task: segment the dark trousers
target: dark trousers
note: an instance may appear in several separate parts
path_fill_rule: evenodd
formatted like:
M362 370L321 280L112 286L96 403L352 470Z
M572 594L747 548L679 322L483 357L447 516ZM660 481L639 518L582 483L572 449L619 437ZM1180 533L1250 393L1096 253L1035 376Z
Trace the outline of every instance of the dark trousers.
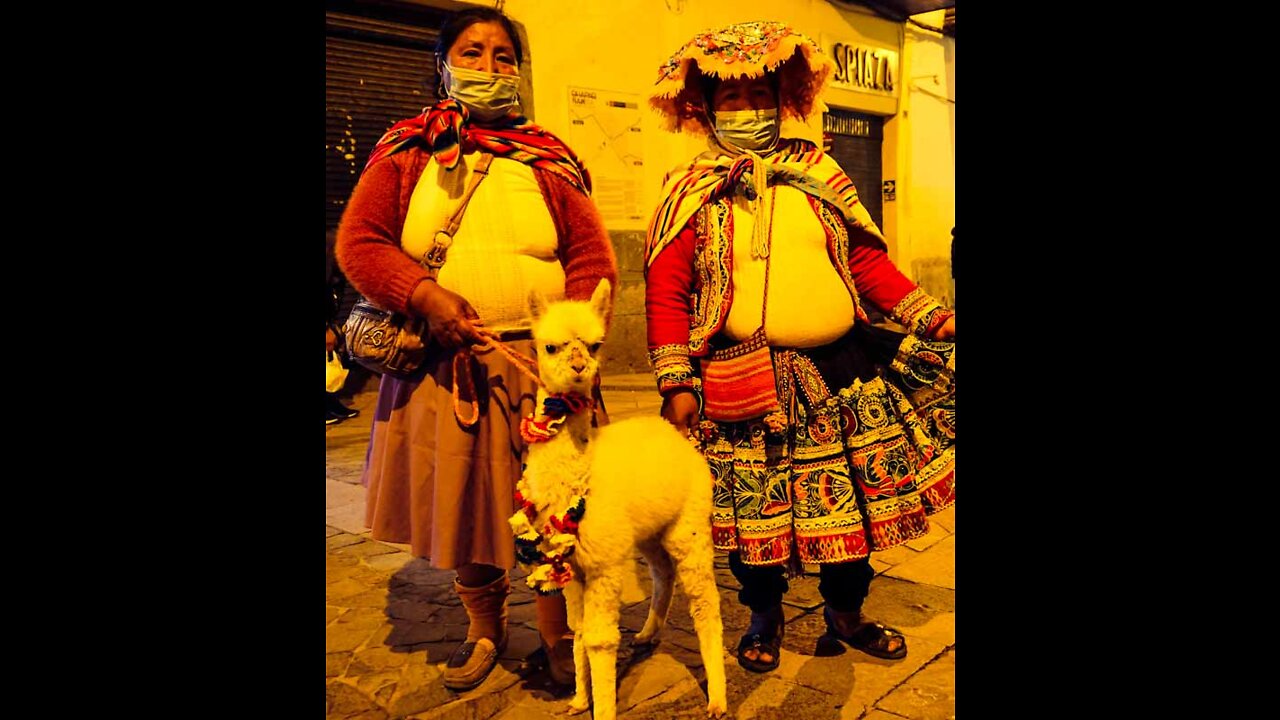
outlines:
M831 609L838 612L851 612L860 611L874 573L868 558L854 561L820 565L819 593ZM788 584L783 566L754 566L743 564L737 551L728 554L731 571L742 586L738 596L739 602L756 612L761 613L778 606L788 589Z

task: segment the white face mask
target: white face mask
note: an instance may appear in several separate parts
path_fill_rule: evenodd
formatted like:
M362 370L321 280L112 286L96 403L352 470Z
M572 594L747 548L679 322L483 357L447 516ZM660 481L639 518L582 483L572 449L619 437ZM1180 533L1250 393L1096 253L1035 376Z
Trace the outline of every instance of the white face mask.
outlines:
M771 148L779 138L778 113L776 108L771 109L715 112L715 127L717 136L724 142L741 149L759 151Z
M481 120L494 120L519 107L519 77L514 75L494 74L462 68L454 68L444 63L448 93L448 96L461 102L471 114Z

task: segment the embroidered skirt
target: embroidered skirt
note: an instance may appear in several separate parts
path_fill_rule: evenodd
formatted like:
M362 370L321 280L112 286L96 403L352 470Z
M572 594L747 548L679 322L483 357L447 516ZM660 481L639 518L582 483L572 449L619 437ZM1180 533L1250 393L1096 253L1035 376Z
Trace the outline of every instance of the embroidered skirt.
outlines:
M748 565L776 565L796 561L817 565L858 559L928 533L927 516L953 505L955 497L954 470L955 446L954 343L926 341L859 323L852 332L829 346L808 350L773 349L780 398L789 420L783 433L771 433L762 419L735 423L704 423L704 448L714 476L713 539L716 549L737 551Z

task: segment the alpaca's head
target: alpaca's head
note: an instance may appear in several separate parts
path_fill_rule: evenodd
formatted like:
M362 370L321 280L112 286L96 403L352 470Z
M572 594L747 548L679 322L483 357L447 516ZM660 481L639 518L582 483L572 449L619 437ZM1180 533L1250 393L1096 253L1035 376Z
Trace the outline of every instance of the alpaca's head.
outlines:
M599 367L599 352L605 337L605 318L610 302L611 287L609 281L602 279L589 301L560 301L549 304L541 293L535 291L530 294L529 303L533 320L532 331L537 357L539 374L549 393L577 392L584 395L589 395Z

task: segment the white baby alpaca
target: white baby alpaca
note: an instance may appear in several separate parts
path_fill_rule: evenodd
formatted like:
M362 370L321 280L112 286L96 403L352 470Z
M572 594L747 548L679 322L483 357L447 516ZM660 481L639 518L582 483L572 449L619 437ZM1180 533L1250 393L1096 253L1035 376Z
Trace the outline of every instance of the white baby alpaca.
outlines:
M674 427L659 417L635 418L592 429L590 408L571 415L551 440L529 444L524 480L525 496L539 511L535 526L541 527L549 514L559 514L576 494L586 495L586 510L579 527L577 545L570 559L574 577L565 589L569 623L575 634L576 692L569 709L583 712L594 699L594 720L614 720L616 712L616 656L620 639L619 616L623 578L638 547L648 561L654 586L650 612L635 643L653 643L666 621L676 572L688 597L707 677L708 715L719 716L727 710L719 594L714 581L710 518L712 481L706 461ZM575 392L589 397L599 368L596 355L605 335L604 315L610 304L610 284L602 279L589 302L567 301L549 304L536 292L530 299L539 374L547 389L538 391L538 409L548 394Z

